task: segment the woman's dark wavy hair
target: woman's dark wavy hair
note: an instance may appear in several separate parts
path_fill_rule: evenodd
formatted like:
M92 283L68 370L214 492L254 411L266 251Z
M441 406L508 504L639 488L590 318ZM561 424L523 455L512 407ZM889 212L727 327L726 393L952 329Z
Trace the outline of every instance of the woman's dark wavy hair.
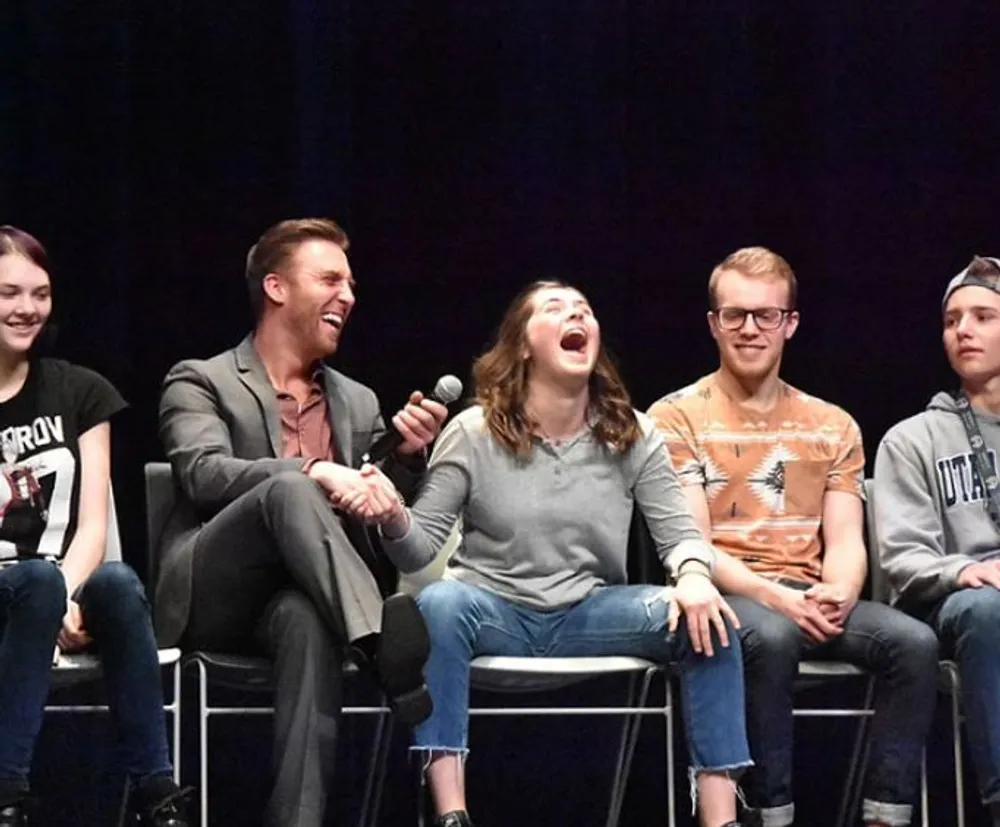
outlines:
M504 447L519 457L525 458L531 451L531 435L537 424L528 418L524 407L527 395L528 363L523 357L526 346L526 325L534 310L532 299L537 291L547 288L575 288L561 281L544 280L531 283L515 297L503 316L494 345L476 360L473 366L475 401L483 407L486 426L492 436ZM627 452L642 435L627 391L618 371L602 343L590 379L590 419L595 437L621 454Z

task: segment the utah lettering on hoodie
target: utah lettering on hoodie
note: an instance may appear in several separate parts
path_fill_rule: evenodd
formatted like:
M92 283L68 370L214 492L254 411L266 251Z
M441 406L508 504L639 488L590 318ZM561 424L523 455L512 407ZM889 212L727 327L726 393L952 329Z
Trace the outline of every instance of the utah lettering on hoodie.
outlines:
M880 560L892 588L892 603L908 609L933 604L957 589L957 578L961 570L972 563L1000 557L1000 531L993 523L987 509L988 495L952 394L942 391L934 396L925 411L896 424L884 437L876 455L874 475L874 509ZM995 474L997 467L997 453L1000 448L1000 416L976 410L975 414Z

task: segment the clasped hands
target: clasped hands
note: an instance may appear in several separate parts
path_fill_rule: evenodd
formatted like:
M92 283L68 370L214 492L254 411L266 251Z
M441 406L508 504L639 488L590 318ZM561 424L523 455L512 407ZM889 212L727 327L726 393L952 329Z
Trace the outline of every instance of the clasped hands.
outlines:
M375 466L366 463L359 470L329 462L317 462L309 469L309 476L323 489L334 508L367 524L395 523L406 520L405 509L402 499L392 482Z
M309 476L324 490L333 507L369 524L405 523L406 515L402 499L392 482L375 466L367 464L357 469L321 460L310 467ZM412 455L424 450L436 439L447 416L447 408L441 403L425 397L418 391L414 391L406 404L392 419L392 423L403 439L396 452L402 455Z
M93 641L84 627L81 608L75 600L67 599L67 607L57 639L57 646L54 661L62 653L74 652L84 648Z
M845 622L857 603L858 595L850 586L842 583L819 582L804 591L776 584L776 597L769 607L780 612L797 624L810 641L817 645L843 634Z

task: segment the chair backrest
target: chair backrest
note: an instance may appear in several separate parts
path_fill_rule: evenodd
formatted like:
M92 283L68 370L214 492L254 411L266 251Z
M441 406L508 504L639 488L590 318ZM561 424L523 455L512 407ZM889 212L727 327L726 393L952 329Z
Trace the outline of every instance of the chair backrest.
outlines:
M154 584L156 573L156 559L160 538L175 504L176 495L171 466L166 462L151 462L144 465L145 493L145 508L147 528L147 569L149 582Z
M627 576L629 584L666 585L667 574L660 559L646 521L640 509L635 505L632 515L627 550Z
M891 591L890 585L881 564L876 528L874 490L874 481L869 478L864 480L865 502L865 535L868 554L869 576L872 600L885 603L889 602Z

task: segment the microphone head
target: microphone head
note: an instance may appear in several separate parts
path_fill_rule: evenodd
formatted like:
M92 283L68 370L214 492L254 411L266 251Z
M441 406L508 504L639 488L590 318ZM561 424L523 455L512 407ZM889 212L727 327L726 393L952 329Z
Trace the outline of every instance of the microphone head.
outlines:
M435 386L433 393L434 398L447 405L459 399L463 390L463 385L460 379L453 375L445 375L440 377Z

